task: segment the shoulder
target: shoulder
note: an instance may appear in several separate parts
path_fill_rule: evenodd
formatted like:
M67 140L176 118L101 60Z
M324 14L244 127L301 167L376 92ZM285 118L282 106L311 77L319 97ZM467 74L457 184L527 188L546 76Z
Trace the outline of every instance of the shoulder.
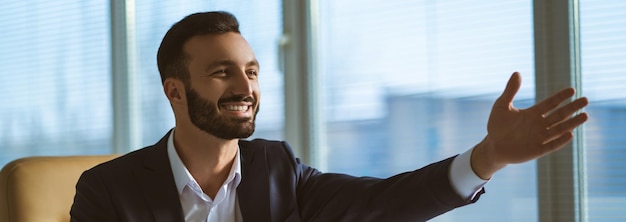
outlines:
M255 139L251 140L240 140L239 143L240 149L251 149L262 150L266 152L271 152L286 153L292 156L293 156L293 152L289 144L285 141L272 140L260 139Z
M239 145L242 146L242 145L248 147L260 147L267 146L271 147L284 146L282 145L287 143L285 141L273 140L264 139L256 138L257 139L249 140L239 140Z
M300 167L301 163L300 159L295 156L293 150L287 142L283 141L260 139L256 139L252 140L240 140L239 145L242 158L255 161L258 160L262 160L269 167L286 167L295 170Z
M260 139L255 139L250 141L240 140L240 148L243 160L251 162L261 160L265 168L271 171L276 175L283 173L286 175L295 175L296 183L299 183L307 180L307 179L315 176L321 174L318 170L303 163L294 153L290 145L284 141L280 141Z

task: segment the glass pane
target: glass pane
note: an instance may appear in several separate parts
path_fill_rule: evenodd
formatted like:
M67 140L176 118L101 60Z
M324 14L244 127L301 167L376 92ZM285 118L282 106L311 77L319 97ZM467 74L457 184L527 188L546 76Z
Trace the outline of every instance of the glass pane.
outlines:
M234 1L230 0L209 1L199 0L181 2L177 1L164 1L136 0L136 42L138 58L136 62L139 73L139 82L141 106L142 120L142 145L152 145L174 126L174 117L168 101L164 95L156 62L156 55L160 42L168 29L175 23L187 15L196 12L221 10L231 12L239 19L241 33L250 43L261 65L260 84L262 95L262 107L257 117L257 128L252 138L260 137L275 139L282 139L284 120L283 77L278 68L278 41L282 32L282 14L281 2L277 0Z
M0 166L4 166L8 161L21 157L35 155L103 154L111 152L112 122L111 96L109 4L103 0L85 1L79 0L57 1L38 0L40 1L3 1L0 10L0 64L2 70L0 77L0 93L3 97L0 114Z
M591 119L584 125L584 151L586 155L587 195L589 221L626 221L626 166L626 1L595 1L581 0L580 14L582 65L582 93L590 98L590 104L587 110Z
M460 4L456 1L376 1L346 0L342 1L320 1L319 71L324 75L323 92L325 103L328 145L327 157L328 171L363 176L387 177L401 172L413 170L470 149L486 135L486 125L491 106L504 88L508 79L513 71L520 71L525 79L514 105L525 109L534 102L534 72L532 12L532 1L474 1L470 4ZM498 173L486 188L488 193L477 203L438 217L434 221L537 221L537 200L535 162L510 166Z

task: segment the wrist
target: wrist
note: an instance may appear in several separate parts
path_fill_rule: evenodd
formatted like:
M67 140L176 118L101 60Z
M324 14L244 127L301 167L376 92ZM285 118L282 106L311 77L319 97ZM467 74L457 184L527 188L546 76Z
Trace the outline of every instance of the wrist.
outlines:
M470 164L472 169L476 175L485 180L489 180L497 171L503 168L508 164L504 163L497 162L496 148L487 136L480 143L475 146L472 152L470 159Z

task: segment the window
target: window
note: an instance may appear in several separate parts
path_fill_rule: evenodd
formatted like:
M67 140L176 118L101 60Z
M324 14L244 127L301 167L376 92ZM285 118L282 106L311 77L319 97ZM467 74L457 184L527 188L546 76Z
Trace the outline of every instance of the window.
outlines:
M382 177L418 168L435 161L466 151L483 138L491 105L502 91L512 71L520 71L525 79L514 103L518 107L529 107L535 100L533 40L533 1L515 0L491 1L421 1L329 0L325 1L302 1L317 4L319 23L313 24L319 31L316 36L316 75L322 75L320 95L324 106L311 108L322 110L325 143L314 152L321 163L312 165L325 171ZM0 66L0 92L4 98L0 112L0 165L24 156L102 154L114 152L114 114L118 114L113 99L112 40L111 1L53 1L5 1L0 8ZM129 48L117 49L127 51L135 81L129 87L136 102L132 104L139 114L134 117L139 126L130 131L140 144L131 150L153 144L174 125L174 117L162 90L156 64L156 53L163 35L172 24L192 12L218 10L230 11L240 20L242 34L251 44L261 64L262 106L253 138L284 139L285 111L284 75L279 70L278 42L282 32L283 16L289 14L281 8L287 4L305 4L298 1L263 0L167 1L136 0L127 2L134 5L128 15ZM626 2L573 0L580 3L582 94L589 97L591 103L587 110L591 118L583 127L585 184L583 221L623 221L626 217L626 164L626 19ZM477 204L458 209L438 217L433 221L538 221L537 176L535 162L508 166L487 185L488 194ZM296 128L305 132L316 131Z
M0 75L0 90L9 100L5 102L0 112L3 123L0 127L0 165L20 157L35 155L61 155L102 154L114 152L113 133L113 118L111 54L110 1L65 1L61 3L48 1L26 2L13 1L4 3L0 10L3 16L0 37L1 59L0 64L7 73ZM188 13L212 10L223 10L231 12L240 20L242 33L250 42L262 65L260 80L263 94L263 109L259 112L256 132L252 137L282 138L283 120L283 104L282 75L278 70L277 42L281 33L281 1L255 1L251 2L225 1L189 1L182 4L175 2L136 1L134 14L128 15L134 19L127 22L134 38L130 40L129 57L135 68L131 74L137 77L131 90L136 92L138 104L131 104L140 111L133 121L140 123L131 136L139 139L142 146L153 144L174 125L173 113L162 92L156 61L156 54L160 41L168 28ZM125 147L116 151L122 152L140 147Z
M590 104L587 111L591 117L584 127L584 151L586 155L587 201L589 221L621 221L626 219L626 170L626 118L626 2L620 1L588 1L582 0L580 6L582 80L582 93L590 98Z
M111 127L112 115L110 69L109 6L107 1L98 0L94 1L71 0L67 1L13 1L3 2L0 11L0 64L3 71L0 75L0 93L4 96L0 113L0 165L4 166L7 162L24 156L37 155L102 154L111 152Z
M327 153L327 171L366 176L386 177L405 171L409 171L467 150L482 140L486 133L487 118L493 103L503 90L512 71L520 71L523 75L523 85L515 100L516 107L527 107L534 103L534 80L532 6L531 1L477 1L470 4L457 4L450 1L365 1L319 1L319 70L325 80L322 91L324 95L328 150L320 153ZM490 194L481 199L480 204L467 206L438 217L434 221L537 221L536 174L534 161L519 165L512 165L496 175L486 188Z
M16 158L33 155L100 154L113 152L113 113L111 71L111 39L109 9L110 1L66 1L62 3L45 1L25 3L15 1L4 4L0 9L3 15L0 40L2 50L0 63L8 73L0 75L1 93L12 100L6 102L1 112L2 120L0 139L2 155L0 161L2 165ZM230 1L189 1L184 4L168 2L136 1L136 10L127 23L132 31L129 57L135 68L130 74L138 77L131 90L137 93L139 104L130 104L141 113L132 120L140 123L131 136L139 139L142 146L153 144L174 125L172 112L162 92L156 61L156 54L160 41L168 28L187 14L205 10L224 10L234 13L240 20L242 33L250 42L262 65L260 80L263 93L263 109L259 112L256 132L252 137L282 138L283 120L283 105L282 74L278 71L277 52L277 43L281 33L281 1L255 1L246 3ZM120 148L121 153L129 148Z

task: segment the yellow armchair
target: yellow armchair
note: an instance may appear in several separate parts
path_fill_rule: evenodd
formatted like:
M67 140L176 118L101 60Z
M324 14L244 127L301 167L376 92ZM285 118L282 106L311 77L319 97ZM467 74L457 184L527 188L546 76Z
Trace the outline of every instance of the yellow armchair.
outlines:
M61 156L39 157L28 157L15 160L4 166L0 172L0 222L66 222L70 220L69 210L72 204L75 193L75 186L80 175L86 170L100 163L113 159L120 155L103 155L101 156Z

